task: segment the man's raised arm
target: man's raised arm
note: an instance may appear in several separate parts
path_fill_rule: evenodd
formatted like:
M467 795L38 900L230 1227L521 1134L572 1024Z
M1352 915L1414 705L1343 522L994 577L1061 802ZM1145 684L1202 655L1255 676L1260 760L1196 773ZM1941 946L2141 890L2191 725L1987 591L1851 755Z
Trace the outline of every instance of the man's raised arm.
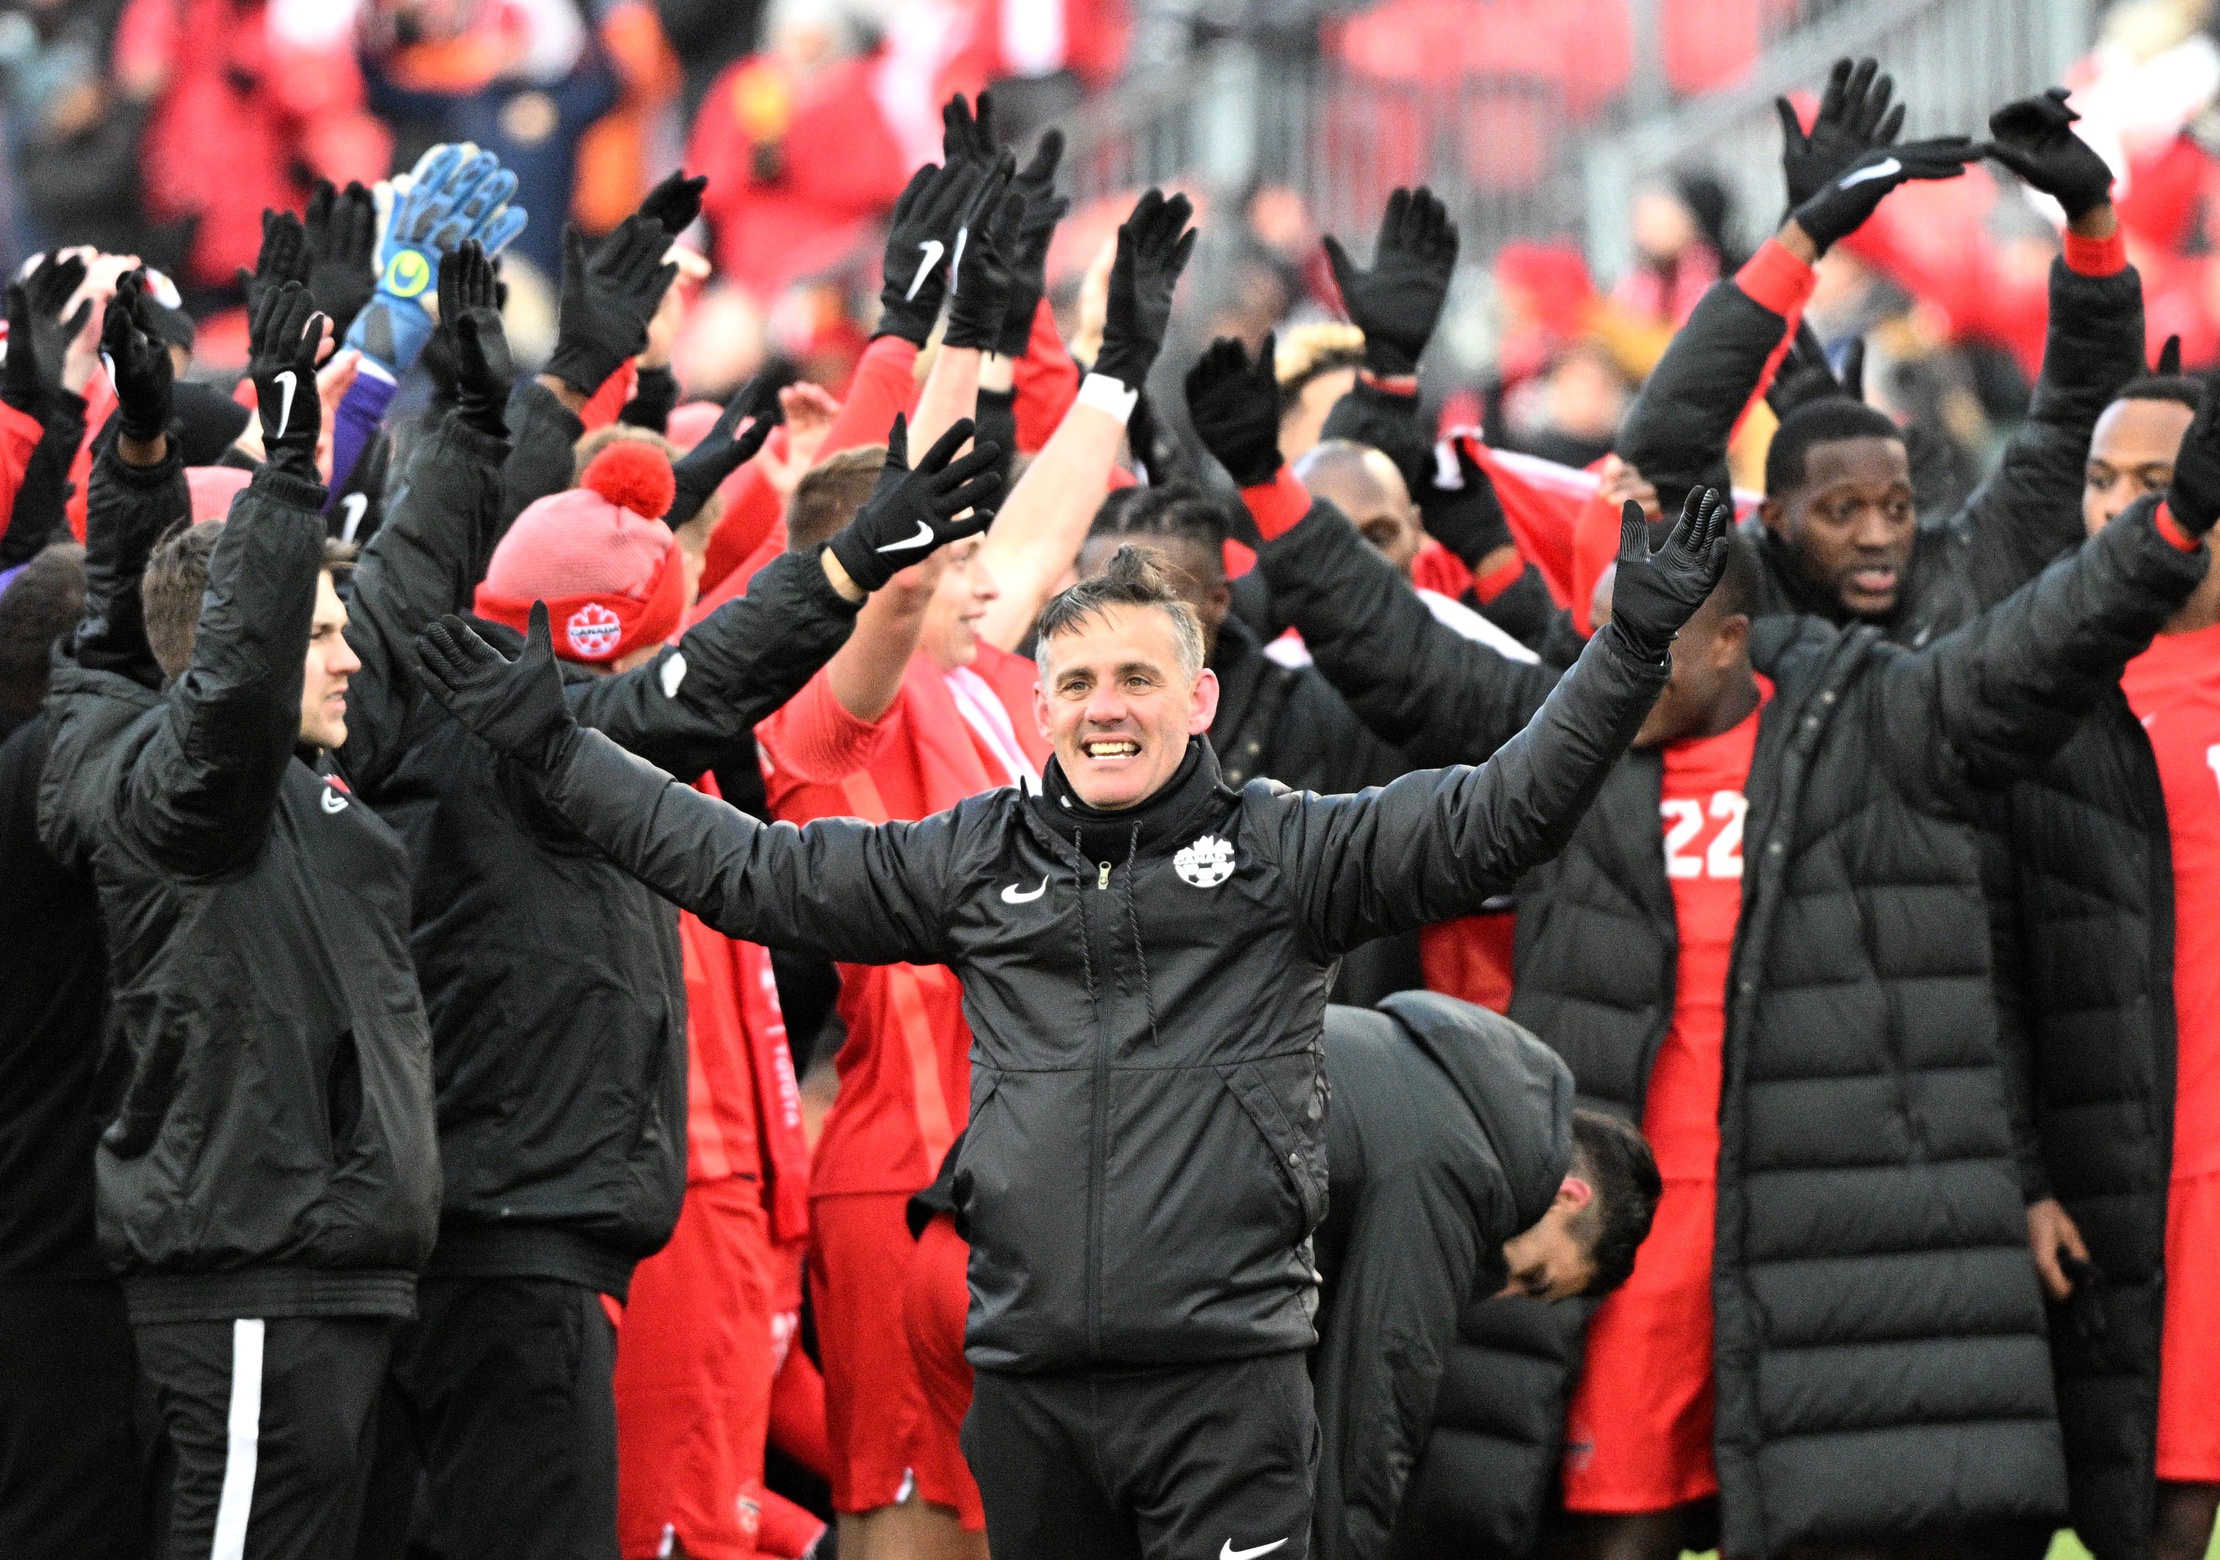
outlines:
M418 643L425 687L465 726L534 775L547 802L563 820L639 881L727 935L773 945L815 947L843 961L937 963L949 957L943 910L952 827L948 817L873 828L851 820L826 820L805 828L763 824L634 757L599 732L582 729L571 713L553 656L545 604L535 604L523 655L510 663L455 616L436 624Z

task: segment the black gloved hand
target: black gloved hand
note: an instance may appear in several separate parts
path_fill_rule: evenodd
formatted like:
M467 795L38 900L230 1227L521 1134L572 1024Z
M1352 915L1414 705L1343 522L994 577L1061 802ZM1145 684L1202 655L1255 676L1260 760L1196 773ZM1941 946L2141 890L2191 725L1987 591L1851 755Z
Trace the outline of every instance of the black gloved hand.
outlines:
M1828 399L1863 400L1863 372L1866 345L1862 337L1853 341L1847 351L1843 373L1838 377L1808 320L1804 320L1765 395L1768 405L1780 420L1805 404Z
M1430 484L1435 467L1433 447L1421 423L1419 403L1415 392L1406 392L1361 379L1331 406L1321 429L1321 439L1338 439L1369 446L1386 455L1402 475L1407 489L1414 497Z
M687 177L682 170L675 170L652 189L638 207L638 215L656 221L673 241L684 233L699 216L708 179L704 176Z
M499 310L499 287L494 266L476 239L469 239L443 257L437 284L442 331L454 344L454 392L458 411L467 423L497 438L508 436L505 411L517 374Z
M377 221L374 195L358 181L350 181L344 190L336 190L329 180L318 180L307 205L304 225L307 285L319 308L333 321L334 336L343 338L353 321L374 295L378 279L376 263Z
M1200 230L1187 228L1194 207L1185 195L1166 196L1153 187L1145 192L1118 231L1116 253L1109 282L1103 342L1091 371L1116 380L1133 391L1142 388L1161 348L1169 322L1175 288L1192 252Z
M9 284L6 295L9 328L4 375L0 375L0 400L31 417L43 419L61 390L61 376L68 347L90 317L91 301L86 299L65 321L59 313L83 282L87 270L83 259L75 256L57 262L49 257L21 281Z
M1503 509L1487 471L1472 459L1462 438L1449 440L1461 485L1451 488L1429 479L1415 492L1424 530L1469 568L1476 568L1488 555L1515 544Z
M2206 380L2193 421L2182 440L2175 457L2173 473L2165 501L2167 509L2182 530L2197 537L2210 533L2220 516L2220 381Z
M563 693L563 679L553 654L547 606L536 600L529 615L526 645L513 663L485 641L461 617L447 613L416 640L421 680L426 690L462 724L496 750L538 772L550 768L577 726Z
M1870 57L1854 63L1847 57L1835 61L1811 132L1806 136L1795 109L1786 97L1776 97L1776 108L1783 130L1782 166L1788 194L1787 207L1792 212L1874 148L1893 144L1906 114L1903 104L1890 107L1894 81Z
M1039 304L1045 293L1045 263L1056 226L1071 204L1068 198L1058 196L1053 185L1065 142L1061 131L1052 128L1042 135L1033 157L1017 175L1010 189L1024 199L1024 212L1013 244L1003 255L1012 275L1004 321L995 350L1005 357L1025 357Z
M1638 504L1628 501L1622 509L1622 532L1609 621L1637 656L1647 661L1663 660L1680 629L1711 594L1725 570L1734 518L1731 504L1715 490L1700 488L1689 493L1682 514L1659 550L1650 551L1647 523Z
M297 281L264 290L250 325L251 354L248 371L254 383L267 464L309 483L321 483L315 460L322 422L316 364L324 323L307 288Z
M991 351L999 341L1011 282L1006 256L1015 245L1017 227L1023 216L1023 200L1007 193L1015 172L1014 160L1006 151L981 183L958 228L949 266L949 317L943 340L945 346Z
M148 316L144 270L134 270L121 277L104 313L101 346L119 403L121 434L136 441L150 442L166 433L171 414L174 366L167 345Z
M894 207L884 248L881 316L874 335L896 335L923 347L938 316L945 291L945 264L958 226L985 172L967 163L942 167L927 165L917 170Z
M246 295L247 312L251 320L264 293L287 282L307 283L310 272L310 259L306 231L300 219L292 212L265 208L262 214L262 238L255 266L251 272L242 266L235 274Z
M1002 452L996 444L981 444L958 461L954 453L974 433L971 419L959 419L912 469L907 462L906 418L898 415L889 436L887 460L873 492L853 519L827 544L851 580L866 593L880 588L899 571L924 560L939 546L986 529L993 519L992 501L1003 484L995 469Z
M2068 89L2055 86L2044 93L2005 105L1990 116L1986 155L2007 167L2029 184L2057 199L2071 222L2079 219L2109 200L2113 173L2101 157L2070 128L2081 117L2067 105Z
M686 455L674 463L675 495L664 520L675 531L693 519L726 478L754 456L782 417L777 379L772 374L758 374L729 400L713 427Z
M1185 392L1191 424L1204 447L1225 468L1237 486L1245 489L1272 481L1283 463L1279 447L1279 393L1274 371L1275 338L1268 333L1253 365L1238 338L1219 338L1207 349L1185 377Z
M662 261L670 242L659 221L636 214L625 219L588 257L585 240L574 225L566 225L557 343L545 370L588 397L646 345L648 323L677 274L677 266Z
M1910 180L1941 180L1962 177L1966 163L1981 156L1981 148L1961 136L1877 148L1862 155L1846 170L1796 207L1792 218L1822 253L1864 223L1887 194Z
M963 94L955 94L943 107L943 158L945 166L954 167L966 163L975 164L982 172L995 162L997 154L991 93L983 90L978 96L976 116Z
M1391 194L1370 271L1358 269L1335 236L1323 240L1331 268L1349 317L1364 332L1365 367L1375 374L1394 377L1414 374L1443 307L1458 252L1458 234L1441 202L1423 185L1414 191L1398 188Z

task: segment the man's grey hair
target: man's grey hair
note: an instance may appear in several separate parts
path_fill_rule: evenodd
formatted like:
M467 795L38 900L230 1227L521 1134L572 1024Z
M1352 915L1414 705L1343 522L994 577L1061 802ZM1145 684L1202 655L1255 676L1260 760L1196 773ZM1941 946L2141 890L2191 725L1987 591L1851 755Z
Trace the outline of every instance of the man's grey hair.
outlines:
M1043 651L1040 659L1044 680L1047 674L1046 646L1057 636L1077 629L1083 622L1114 606L1151 607L1164 613L1173 623L1180 666L1190 683L1199 678L1205 664L1203 629L1193 608L1174 587L1155 549L1144 546L1121 545L1104 571L1065 590L1046 603L1037 620L1037 640Z

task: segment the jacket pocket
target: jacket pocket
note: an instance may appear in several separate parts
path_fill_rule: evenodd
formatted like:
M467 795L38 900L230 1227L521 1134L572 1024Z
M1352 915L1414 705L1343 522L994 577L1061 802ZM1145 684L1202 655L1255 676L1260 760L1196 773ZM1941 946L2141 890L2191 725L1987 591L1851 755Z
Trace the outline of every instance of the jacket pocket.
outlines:
M1308 1234L1325 1216L1328 1184L1324 1130L1326 1083L1322 1069L1307 1052L1220 1067L1220 1076L1264 1139L1301 1212L1303 1223L1297 1238Z
M975 1306L967 1331L967 1351L974 1363L993 1368L1037 1369L1080 1364L1087 1359L1090 1175L1086 1155L1093 1100L1093 1076L1086 1070L998 1071L975 1064L972 1071L972 1114L955 1181L958 1210L973 1246L969 1269Z

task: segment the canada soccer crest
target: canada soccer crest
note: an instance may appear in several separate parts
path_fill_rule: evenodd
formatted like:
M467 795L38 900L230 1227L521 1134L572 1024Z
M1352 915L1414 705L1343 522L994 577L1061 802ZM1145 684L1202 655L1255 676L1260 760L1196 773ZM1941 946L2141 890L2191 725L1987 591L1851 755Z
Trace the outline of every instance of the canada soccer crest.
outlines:
M1175 870L1184 882L1196 887L1211 888L1220 885L1232 875L1234 868L1234 851L1230 843L1207 833L1174 855Z
M580 659L599 660L614 654L622 634L622 622L615 612L597 602L589 602L568 618L566 628L569 645Z

